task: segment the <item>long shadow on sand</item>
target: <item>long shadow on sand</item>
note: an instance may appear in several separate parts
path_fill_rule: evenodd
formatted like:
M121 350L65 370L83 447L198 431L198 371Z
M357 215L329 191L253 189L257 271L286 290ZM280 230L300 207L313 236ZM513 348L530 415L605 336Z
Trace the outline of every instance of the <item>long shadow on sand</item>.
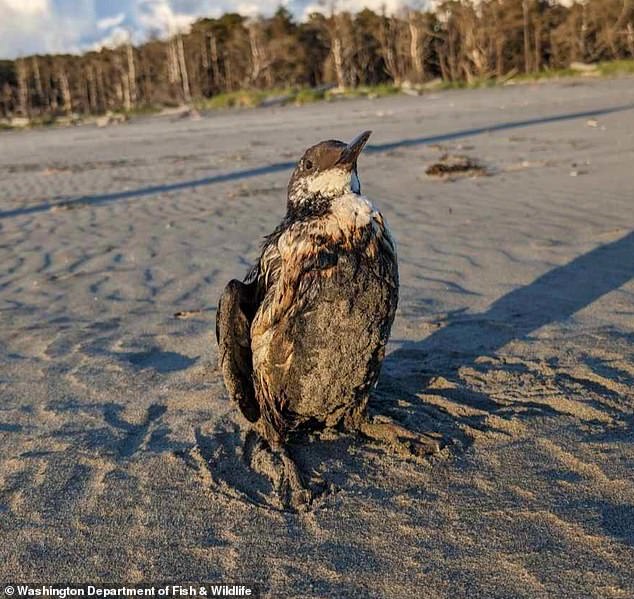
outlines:
M608 293L617 289L634 277L634 232L630 232L616 241L600 246L562 266L549 271L528 285L514 290L494 302L486 312L472 315L461 313L453 317L447 325L420 341L407 343L387 356L376 397L380 410L393 411L393 399L406 400L410 407L405 412L413 419L425 412L429 420L428 427L435 428L440 418L442 432L459 436L456 426L462 423L475 428L482 428L488 415L499 413L508 406L493 400L486 395L466 388L460 384L458 372L462 367L471 367L484 373L488 364L476 361L480 356L490 356L510 342L527 338L531 333L548 324L563 321ZM478 410L482 416L458 416L453 412L450 417L436 409L423 406L418 394L431 392L428 388L431 378L440 375L456 384L430 393L440 395L459 405ZM583 382L588 391L616 400L618 394L594 381L580 381L566 374L560 374L557 381L564 389L567 383ZM506 410L506 414L516 417L528 414L558 415L554 409L539 402L521 401L522 414ZM623 414L609 413L627 423L631 420ZM599 403L594 406L607 412L612 409ZM508 368L521 370L521 364ZM634 381L626 380L627 385Z
M288 161L247 169L236 170L224 174L167 184L162 184L111 193L90 195L68 198L60 202L45 202L30 206L0 212L0 219L46 212L55 206L69 209L89 205L93 206L145 196L176 191L255 177L290 170L295 166L295 161ZM431 144L506 130L610 114L634 109L634 103L613 107L520 120L496 123L482 127L470 128L438 135L405 139L386 143L367 146L365 151L371 153L386 152L397 148Z
M472 441L462 432L465 427L485 431L493 429L486 421L489 416L524 419L539 416L560 417L562 413L543 402L523 399L515 405L502 404L483 393L466 388L459 375L461 367L472 366L481 370L488 367L476 361L481 356L490 356L511 341L523 339L544 325L565 320L578 311L625 284L634 277L634 231L611 243L603 245L541 276L530 284L512 291L494 302L486 312L472 315L458 314L444 328L417 342L408 343L387 356L379 384L371 402L371 410L394 418L414 430L440 431L457 446L467 447ZM196 466L206 468L221 492L270 507L269 500L274 496L270 483L264 478L252 472L245 463L244 434L230 417L205 434L197 430L198 450L205 463ZM351 436L339 436L332 439L299 444L293 450L305 473L339 487L352 485L349 472L360 473L366 467L350 449L359 442ZM450 413L419 399L421 393L440 396L459 408ZM595 407L617 417L629 432L634 425L631 417L597 401ZM595 382L585 381L595 386L589 392L614 400L615 393ZM429 389L430 380L440 375L453 384L441 389ZM384 495L385 491L366 489L362 491ZM328 468L334 457L337 461L337 469ZM366 451L381 452L369 444ZM506 368L521 370L522 366L510 365ZM623 534L632 535L630 529Z

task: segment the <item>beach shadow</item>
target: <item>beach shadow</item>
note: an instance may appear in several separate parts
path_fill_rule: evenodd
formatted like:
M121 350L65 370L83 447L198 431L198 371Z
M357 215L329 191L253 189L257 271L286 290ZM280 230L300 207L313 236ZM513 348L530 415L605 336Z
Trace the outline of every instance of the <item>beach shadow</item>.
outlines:
M605 503L597 506L602 516L601 521L601 525L604 531L616 539L634 548L634 506L626 504L619 504L608 502Z
M497 300L485 312L474 314L456 312L445 326L420 341L404 343L402 347L387 356L372 405L375 409L415 424L414 428L420 428L422 423L430 430L439 430L455 440L468 444L469 440L461 433L462 425L481 430L492 430L487 423L490 414L508 418L524 418L534 415L560 415L551 406L535 401L520 401L515 407L507 402L501 403L481 392L466 388L459 375L461 368L470 367L484 374L491 366L489 362L480 360L481 356L491 356L511 341L525 339L544 325L564 321L607 294L621 287L634 277L634 232L630 232L617 240L598 247L562 266L552 269L528 285L515 289ZM556 382L562 385L580 383L586 391L613 400L618 399L618 393L594 381L581 380L564 373L557 375ZM420 394L437 395L458 408L449 413L435 405L428 405L419 398ZM621 422L627 425L627 418L601 402L595 402L592 406L611 416L622 416ZM523 364L506 364L502 367L511 373L522 374ZM429 389L435 377L443 377L447 384Z
M423 340L407 343L386 357L379 383L370 402L370 411L390 417L414 431L425 432L442 432L453 446L464 449L474 441L463 429L508 434L508 430L493 425L490 416L500 419L524 419L538 417L559 418L564 414L546 403L525 398L515 404L502 403L482 392L466 387L459 377L459 370L467 365L483 373L490 365L477 359L484 355L491 355L511 341L524 339L544 325L563 321L608 293L621 287L634 277L634 231L613 242L600 246L562 266L552 269L528 285L516 289L497 300L485 312L471 315L459 310L452 314L449 323ZM253 434L240 426L228 416L212 430L196 431L197 446L180 454L196 469L207 473L216 489L227 496L270 509L280 509L271 480L250 468L248 454ZM372 463L367 456L383 454L384 449L357 436L340 433L323 439L317 433L289 447L312 488L319 488L318 503L336 489L355 486L354 479L364 480ZM449 411L420 399L420 394L437 397L456 406L456 410ZM602 434L627 435L632 422L624 415L620 415L621 429L604 430ZM591 381L586 381L591 392L614 399L614 391ZM363 488L362 492L389 501L389 490ZM613 511L606 503L605 527L617 527ZM525 375L526 365L504 364L505 370ZM594 404L587 398L588 403L612 416L617 414L598 401ZM430 387L430 382L441 376L449 384L439 387ZM630 542L631 527L616 532ZM359 459L356 449L362 449L367 459ZM619 515L627 509L616 506ZM336 470L332 468L333 459L337 464Z
M50 403L47 407L55 412L75 414L88 414L102 419L101 423L91 427L78 427L71 422L52 433L55 437L72 440L81 450L98 451L101 455L110 457L114 462L125 462L147 452L157 454L182 452L191 448L191 443L174 438L172 431L165 419L167 409L165 405L154 403L148 406L144 418L139 422L130 422L123 417L124 406L113 402L84 404L72 400ZM22 457L39 457L42 452L25 452Z
M257 448L263 443L257 433L246 426L240 425L230 416L219 421L212 430L204 431L198 427L195 432L196 445L186 451L176 452L188 465L198 471L206 473L213 488L227 497L270 510L283 512L287 510L280 501L277 483L273 481L271 467L266 463L272 458ZM333 489L346 486L349 473L364 467L353 457L351 449L359 440L356 435L338 434L325 440L316 435L301 434L286 444L301 471L305 482L313 493L313 506L317 505L327 497ZM326 467L332 461L335 455L340 466L336 472Z
M163 351L159 348L152 348L146 351L134 352L127 352L118 354L119 357L128 362L138 369L143 369L150 368L160 373L168 373L186 369L196 363L197 358L191 358L183 354L171 351Z
M275 490L270 479L250 466L248 453L257 439L254 432L246 429L242 431L236 422L223 421L217 424L209 434L205 434L199 429L195 430L196 446L189 451L176 454L184 459L188 465L199 471L203 468L215 489L226 496L259 506L280 509L275 503L276 497Z
M222 174L171 183L154 185L116 192L101 194L95 194L66 198L62 201L56 202L47 201L30 206L0 212L0 219L35 214L48 211L52 208L70 210L87 206L94 206L151 195L177 191L239 180L291 170L295 167L296 161L285 161L257 167L232 171ZM600 108L585 111L560 114L542 117L497 123L480 127L470 128L437 135L408 138L382 144L371 144L365 147L365 153L378 153L390 151L398 148L428 145L501 131L605 115L634 109L634 103L612 107Z
M4 423L0 422L0 432L16 432L14 433L20 432L24 429L21 425L10 423Z

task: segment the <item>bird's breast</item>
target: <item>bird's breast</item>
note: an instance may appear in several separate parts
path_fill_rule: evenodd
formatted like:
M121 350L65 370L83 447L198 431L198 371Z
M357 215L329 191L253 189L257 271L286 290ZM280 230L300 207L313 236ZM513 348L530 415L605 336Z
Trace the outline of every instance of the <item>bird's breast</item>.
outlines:
M368 271L383 279L385 270L393 270L396 274L396 254L394 244L381 215L365 197L352 193L344 195L332 202L331 209L328 213L317 218L292 223L274 242L265 248L259 263L260 282L264 298L252 327L253 335L263 334L271 325L283 318L291 318L305 307L311 298L321 294L325 280L333 279L335 286L343 284L348 271L344 264L364 264ZM393 283L388 275L388 286L397 286L396 277ZM349 295L346 289L341 289L342 297Z
M347 193L337 198L332 202L330 212L325 219L330 225L337 226L343 230L352 230L356 228L362 228L370 224L373 218L378 214L368 199L364 196L352 193Z
M311 255L318 254L328 248L336 248L345 251L369 252L371 256L375 256L380 245L386 243L389 250L394 252L394 245L381 215L366 197L353 193L346 193L333 200L329 211L318 218L298 223L290 227L278 240L277 248L283 261L288 265L303 263Z

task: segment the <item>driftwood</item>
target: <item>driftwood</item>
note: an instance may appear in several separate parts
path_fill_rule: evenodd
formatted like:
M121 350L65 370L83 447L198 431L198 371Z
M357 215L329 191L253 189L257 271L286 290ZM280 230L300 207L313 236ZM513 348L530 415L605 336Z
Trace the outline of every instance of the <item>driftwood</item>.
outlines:
M489 174L485 166L476 160L470 157L462 155L456 155L444 154L441 159L428 167L425 172L429 176L442 178L446 178L459 175L466 176L483 176Z

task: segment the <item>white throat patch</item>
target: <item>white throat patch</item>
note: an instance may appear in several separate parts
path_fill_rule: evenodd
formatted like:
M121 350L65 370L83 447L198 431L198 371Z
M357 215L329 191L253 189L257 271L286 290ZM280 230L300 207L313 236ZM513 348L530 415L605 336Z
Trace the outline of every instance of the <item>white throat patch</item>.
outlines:
M329 197L334 197L351 191L358 194L360 190L360 183L358 178L355 173L342 169L336 169L332 168L314 175L305 179L306 190L310 195L319 194Z

